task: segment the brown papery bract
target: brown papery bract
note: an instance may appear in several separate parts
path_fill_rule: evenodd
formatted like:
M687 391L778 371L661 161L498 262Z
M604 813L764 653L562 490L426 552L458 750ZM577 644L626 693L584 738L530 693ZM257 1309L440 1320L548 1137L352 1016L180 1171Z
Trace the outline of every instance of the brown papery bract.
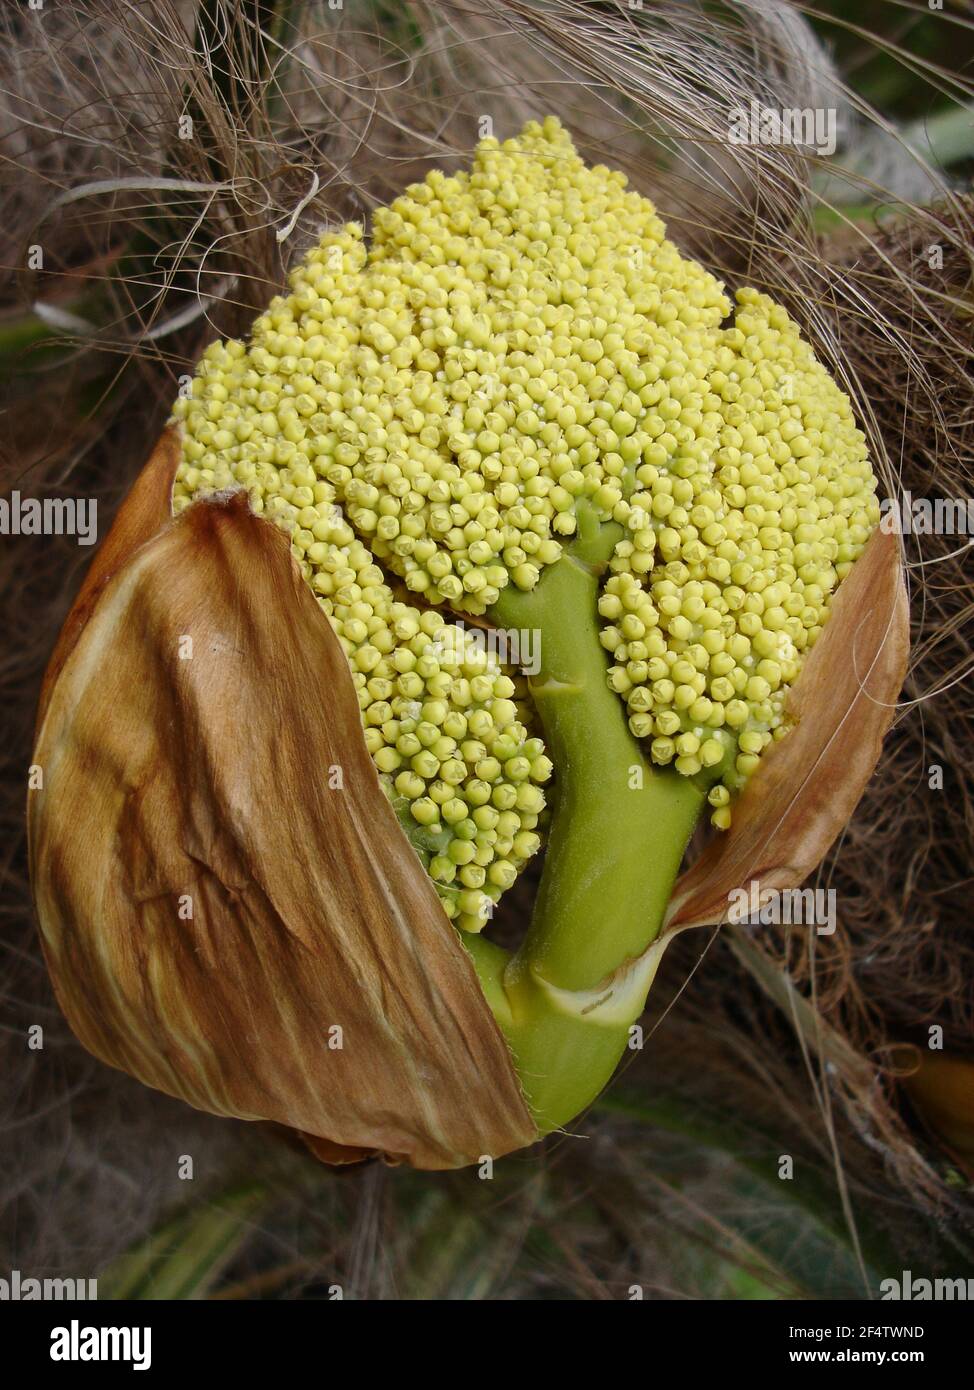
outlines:
M903 1084L907 1094L920 1117L969 1180L974 1181L974 1062L970 1058L946 1056L922 1049L903 1049L897 1051L897 1061L902 1057L907 1073Z
M669 909L666 932L733 919L728 907L730 894L753 883L763 890L785 891L797 887L816 869L849 820L879 760L883 738L893 718L909 660L909 612L898 536L876 531L835 595L827 623L788 696L786 710L795 727L768 748L737 802L729 833L714 840L677 883Z
M508 1052L470 963L378 781L365 744L352 676L337 638L290 557L287 537L251 512L243 492L196 505L152 535L151 521L171 459L172 436L165 437L149 468L141 497L124 510L53 657L34 757L44 776L29 805L32 878L45 952L61 1006L78 1037L95 1055L163 1091L216 1114L275 1121L302 1132L320 1158L347 1163L374 1153L421 1168L451 1168L527 1145L536 1137ZM143 523L152 538L137 544Z

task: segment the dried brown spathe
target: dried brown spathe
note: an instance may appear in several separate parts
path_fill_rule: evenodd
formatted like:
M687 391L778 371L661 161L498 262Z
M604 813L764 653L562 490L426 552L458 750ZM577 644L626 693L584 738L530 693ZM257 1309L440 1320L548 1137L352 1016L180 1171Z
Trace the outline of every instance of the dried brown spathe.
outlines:
M45 775L29 806L33 884L45 952L61 1005L80 1040L100 1058L199 1108L240 1118L273 1120L305 1133L319 1156L345 1162L373 1152L423 1168L449 1168L524 1146L536 1137L506 1045L484 999L476 975L381 787L366 748L353 684L339 641L290 558L286 536L251 513L243 494L197 505L151 534L160 491L149 472L141 503L133 502L73 613L51 665L34 759ZM167 471L171 438L154 461L156 483Z
M907 668L909 653L909 612L898 537L876 531L836 593L827 622L788 697L787 710L795 726L767 749L736 804L730 832L714 840L676 885L668 914L667 931L728 919L729 894L756 881L762 889L785 890L798 886L818 866L849 820L878 761L883 738L892 721Z

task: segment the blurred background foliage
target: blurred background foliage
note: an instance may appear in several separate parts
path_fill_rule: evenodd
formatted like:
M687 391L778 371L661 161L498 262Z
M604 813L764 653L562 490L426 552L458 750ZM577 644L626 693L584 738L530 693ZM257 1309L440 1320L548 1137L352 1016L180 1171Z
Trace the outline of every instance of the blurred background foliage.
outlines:
M903 5L887 0L824 0L806 9L811 25L829 46L846 81L879 110L900 123L930 116L934 111L952 108L949 97L915 75L910 63L899 60L896 50L904 50L915 63L923 63L958 73L969 72L974 56L974 34L970 29L943 23L944 10L969 21L972 7L964 0L944 0L940 7Z

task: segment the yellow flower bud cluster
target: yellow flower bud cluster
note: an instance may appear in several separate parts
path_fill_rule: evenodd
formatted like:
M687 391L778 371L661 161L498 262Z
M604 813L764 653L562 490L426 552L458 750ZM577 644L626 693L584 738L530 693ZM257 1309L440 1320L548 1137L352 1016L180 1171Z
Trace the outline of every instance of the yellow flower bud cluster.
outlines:
M253 508L289 532L293 555L329 618L345 652L358 695L367 746L407 833L425 862L447 912L462 929L479 932L489 918L490 908L541 844L536 830L545 802L542 787L553 771L540 738L530 736L521 718L516 687L483 642L434 611L420 611L396 599L373 555L355 534L335 500L334 488L319 477L312 441L288 437L289 421L302 418L303 398L315 389L317 357L297 355L289 372L271 366L256 337L249 350L240 342L215 343L205 353L192 384L192 396L178 401L173 413L183 424L183 459L174 484L173 507L178 513L196 498L229 488L247 487Z
M427 602L479 614L510 584L530 591L578 527L578 504L624 529L599 603L611 685L626 701L633 734L649 741L652 757L689 776L709 768L714 822L727 826L730 800L782 725L784 696L826 618L829 598L879 520L873 475L850 406L781 307L752 289L738 292L735 318L720 282L669 242L656 211L618 172L584 165L558 121L548 117L509 141L483 140L468 173L433 172L373 217L370 247L355 224L324 238L290 276L290 295L276 298L254 326L251 343L215 345L180 410L187 432L177 500L229 485L246 485L260 508L291 530L296 555L347 645L376 762L421 826L452 783L412 748L419 728L402 731L403 707L428 667L399 670L394 661L420 657L409 623L432 620L394 602L374 562L379 559ZM473 791L454 848L462 920L474 893L501 888L532 846L546 764L504 693L478 686L474 706L490 716L507 758L495 754L486 735L440 734L445 762L462 762ZM454 706L455 697L427 684L415 699ZM447 852L432 855L433 876L450 877ZM473 842L488 881L462 861ZM468 681L461 649L449 681ZM480 743L498 781L480 776ZM488 810L477 820L484 782L491 787ZM387 718L386 682L398 683Z
M827 617L830 596L861 551L879 518L875 479L848 400L816 359L783 308L751 289L740 290L734 326L720 331L713 367L688 398L687 429L675 432L664 449L647 451L636 471L625 540L618 544L600 604L603 645L614 655L609 684L626 699L633 733L650 741L653 759L691 775L711 766L723 774L710 793L714 823L725 829L730 823L729 797L755 769L764 746L784 732L783 699Z
M373 217L372 243L360 277L355 310L342 309L340 363L333 382L338 407L329 417L337 441L326 476L335 486L356 529L411 588L433 602L482 613L509 582L529 591L577 528L576 507L583 498L601 519L624 520L642 453L673 428L685 397L713 361L713 337L730 308L718 281L668 242L652 204L626 188L625 176L602 167L587 169L559 123L551 117L501 145L491 138L480 143L470 172L431 174Z

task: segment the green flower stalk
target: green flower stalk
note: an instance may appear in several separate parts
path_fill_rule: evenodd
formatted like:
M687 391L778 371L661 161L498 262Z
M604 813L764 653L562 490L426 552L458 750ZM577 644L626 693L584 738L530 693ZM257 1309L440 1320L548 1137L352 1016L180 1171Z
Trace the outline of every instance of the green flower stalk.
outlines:
M606 167L587 168L551 117L505 142L482 141L469 172L434 172L373 215L369 242L356 224L322 237L254 325L250 340L213 343L174 413L182 442L171 507L194 517L198 501L245 489L252 511L286 531L296 564L339 640L354 681L368 753L402 827L469 953L539 1133L567 1126L603 1088L623 1054L659 962L670 896L691 834L705 811L721 833L732 827L735 801L772 743L790 734L789 695L828 618L833 594L863 550L880 517L872 470L849 404L782 308L751 288L738 291L734 308L719 281L670 243L653 205ZM493 907L545 841L548 849L532 921L519 948L508 953L483 935ZM536 634L541 664L529 676L507 671L479 632L449 616Z

